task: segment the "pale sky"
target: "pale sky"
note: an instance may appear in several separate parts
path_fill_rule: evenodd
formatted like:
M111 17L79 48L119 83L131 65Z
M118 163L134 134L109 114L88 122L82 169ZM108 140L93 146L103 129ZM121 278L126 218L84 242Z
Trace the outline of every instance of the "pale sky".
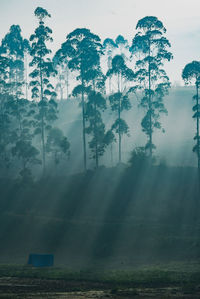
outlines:
M38 5L48 10L52 17L48 22L53 31L54 42L52 46L52 50L57 50L62 42L64 42L67 34L77 28L85 27L90 29L94 33L99 35L103 39L107 37L115 38L119 34L123 34L130 42L135 34L135 27L138 20L148 15L157 16L164 24L167 30L167 37L172 45L171 51L174 53L174 60L165 66L171 81L181 81L181 72L186 63L200 59L200 0L104 0L0 0L0 18L1 22L0 31L0 39L2 39L7 32L12 24L19 24L22 30L23 36L27 38L31 35L37 24L36 19L33 12Z

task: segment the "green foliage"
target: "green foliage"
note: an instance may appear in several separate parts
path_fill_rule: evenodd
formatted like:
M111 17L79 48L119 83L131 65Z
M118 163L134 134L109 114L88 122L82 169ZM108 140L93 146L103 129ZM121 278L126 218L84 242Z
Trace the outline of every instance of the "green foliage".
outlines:
M128 42L122 35L118 35L116 39L115 40L116 45L118 46L122 45L128 48L129 48L128 43Z
M86 108L85 97L92 89L99 88L103 88L104 84L104 78L101 72L100 67L100 57L103 53L102 46L100 42L100 38L96 35L90 32L90 30L85 28L80 28L82 29L77 29L67 35L67 39L65 43L63 43L61 48L63 56L67 58L69 57L68 65L69 69L77 73L76 78L79 83L74 89L72 93L75 96L81 95L82 114L83 128L83 146L84 166L85 171L87 166L86 147L86 139L85 135L86 131L86 114L85 110Z
M122 55L116 55L112 60L112 67L108 70L107 74L107 78L108 77L116 76L117 79L118 91L109 96L109 99L112 111L113 111L117 114L117 118L112 126L112 130L113 130L118 134L119 150L119 162L121 162L121 138L123 134L128 134L129 131L128 126L125 120L121 118L121 112L127 110L125 111L130 110L131 106L127 93L124 94L123 89L123 78L124 80L128 80L130 81L134 79L134 74L132 70L126 66L125 60L124 59Z
M12 25L9 31L2 40L0 50L0 54L1 52L3 56L8 58L9 64L9 74L8 72L9 78L10 90L13 95L21 96L22 94L22 89L24 82L24 64L25 54L30 51L30 46L28 40L23 38L21 34L21 29L19 25Z
M129 161L130 166L134 168L139 171L144 170L144 168L146 168L152 166L152 162L154 162L154 158L153 160L147 155L146 150L144 147L136 147L132 152Z
M41 7L37 7L34 12L35 16L41 21L39 22L43 21L46 17L51 17L51 16L47 11L47 10Z
M106 132L104 123L103 122L101 114L101 111L104 111L106 108L106 103L105 99L100 92L98 92L92 91L88 96L88 101L86 105L86 119L89 123L87 128L86 129L86 133L92 136L92 138L89 142L89 146L91 150L92 154L92 158L96 160L96 167L98 167L99 161L99 157L103 155L107 146L113 141L113 137L110 131Z
M134 38L130 49L135 57L139 54L139 58L136 62L137 72L134 74L138 83L138 89L143 91L143 95L141 102L142 107L147 111L141 123L142 129L148 137L146 148L150 153L151 156L154 148L155 150L155 145L153 144L152 137L154 129L161 129L162 127L159 121L160 115L162 113L167 113L166 109L163 102L164 97L168 92L170 85L169 79L163 67L164 61L169 61L173 58L171 53L167 50L171 45L165 36L166 30L162 22L155 17L151 16L148 16L138 21L136 28L137 32Z
M29 43L27 39L23 39L22 35L21 34L21 29L19 25L12 25L9 31L2 40L0 51L3 54L5 54L9 56L13 56L22 59L24 58L24 53L28 50L30 49Z
M121 136L125 134L129 136L129 128L126 122L124 121L126 120L124 120L120 118L121 119L117 118L119 119L116 119L111 128L111 130L116 132L116 133L121 135Z
M27 168L27 164L39 164L40 162L36 157L38 156L39 152L31 143L30 141L24 141L23 139L18 141L17 141L15 145L12 149L12 153L14 157L15 156L19 159L23 159L24 167L24 169Z
M13 99L9 92L10 85L9 82L9 62L10 62L8 58L1 55L0 56L0 164L2 169L10 166L11 157L10 146L12 145L13 141L13 132L11 124L11 117L10 113L11 105Z
M57 78L58 82L56 86L56 90L60 90L60 96L61 100L63 100L65 87L66 87L66 98L70 97L69 96L69 78L71 73L68 66L69 57L67 56L67 52L65 56L64 54L63 56L62 49L59 49L55 54L53 58L53 63L55 68L57 72Z
M52 127L53 123L56 121L58 112L57 105L56 101L52 100L48 101L46 100L42 100L44 101L37 102L33 102L32 104L34 111L34 133L35 135L43 133L42 132L42 127L48 132Z
M194 83L196 87L196 95L192 98L195 100L195 104L193 107L193 109L194 113L193 118L196 119L196 133L194 139L196 142L195 146L193 148L193 153L194 151L197 155L198 161L198 167L200 171L200 138L199 127L200 111L199 96L200 76L200 62L198 61L194 61L192 62L187 64L184 68L182 72L182 77L186 84L190 84Z
M108 77L111 76L115 75L120 76L125 79L130 81L134 79L134 74L132 70L126 66L125 61L122 55L116 55L112 60L112 66L110 70L108 70L107 75Z
M98 71L100 64L100 55L103 54L102 50L102 46L100 42L100 38L96 35L90 32L90 30L85 28L80 28L82 29L77 29L70 33L67 37L67 41L62 44L62 52L65 57L69 57L69 61L68 66L72 71L78 71L78 75L77 75L76 79L82 83L80 84L84 86L87 84L92 83L90 82L94 77L94 73L93 75L94 70Z
M199 84L200 76L200 62L198 61L194 61L192 62L187 64L184 68L182 72L182 77L186 84L192 83Z
M32 34L30 38L31 44L31 48L30 55L33 57L30 66L35 69L30 73L30 76L33 80L29 83L32 88L32 98L35 99L46 100L49 98L55 98L56 94L53 87L50 82L50 78L56 74L54 67L52 62L48 56L52 52L46 46L47 41L53 41L52 36L51 38L52 31L49 27L45 26L43 20L46 16L50 17L46 10L40 8L35 9L35 14L39 20L39 26L35 30L34 34Z
M46 152L45 147L46 139L45 134L46 130L51 129L51 123L57 119L57 106L55 101L56 95L53 85L50 82L50 78L56 74L53 63L49 57L51 50L46 47L46 43L53 40L51 36L52 30L48 27L44 25L44 19L51 16L44 8L38 7L35 11L35 15L39 21L39 26L35 30L34 34L32 34L30 38L31 44L31 48L30 55L32 56L32 60L30 66L34 68L30 75L32 79L30 85L32 88L32 98L40 102L35 102L35 106L37 106L37 112L35 116L36 122L35 126L36 126L35 134L40 134L42 143L42 151L43 173L45 173L46 157Z
M53 156L54 162L55 164L59 164L62 159L66 157L69 158L70 152L70 144L67 139L68 138L64 136L62 131L60 129L56 128L52 128L49 132L47 138L46 149L47 153Z

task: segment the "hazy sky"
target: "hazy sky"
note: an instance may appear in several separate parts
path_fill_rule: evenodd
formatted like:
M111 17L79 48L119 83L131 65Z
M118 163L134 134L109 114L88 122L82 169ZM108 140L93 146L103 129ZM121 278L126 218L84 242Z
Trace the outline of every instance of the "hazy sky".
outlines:
M53 49L56 50L65 39L66 35L74 29L79 27L87 27L93 32L97 34L103 39L107 37L115 38L119 34L124 35L129 41L133 38L137 21L144 16L151 15L157 16L164 24L167 29L167 36L172 45L172 51L174 55L174 60L167 65L166 68L172 81L181 80L181 71L185 64L191 61L200 59L200 0L120 0L0 0L0 18L1 22L0 31L0 38L1 40L12 24L20 24L24 37L28 38L33 31L37 24L33 13L36 6L41 6L47 9L52 16L51 20L48 21L48 25L53 29L54 39Z

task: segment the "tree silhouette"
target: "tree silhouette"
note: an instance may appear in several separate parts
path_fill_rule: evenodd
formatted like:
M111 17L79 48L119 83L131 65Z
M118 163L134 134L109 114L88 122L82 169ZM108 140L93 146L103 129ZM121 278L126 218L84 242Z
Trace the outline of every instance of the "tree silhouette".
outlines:
M66 99L70 98L69 97L69 83L70 71L68 66L69 58L68 59L67 54L66 52L64 56L61 49L59 49L55 54L53 58L53 62L57 71L57 74L58 82L56 87L59 91L60 89L60 97L62 101L64 97L64 90L66 86Z
M11 122L10 108L10 104L13 100L13 98L10 94L9 74L9 70L10 62L9 58L0 55L0 162L1 168L2 170L8 168L10 165L11 157L11 153L10 148L14 141L13 136L13 132Z
M193 61L185 66L182 72L182 77L186 84L193 83L195 84L196 88L196 94L193 98L196 102L193 108L194 113L193 118L196 119L196 134L194 138L195 142L196 140L196 145L194 146L193 151L197 154L198 164L199 176L200 174L200 142L199 127L200 111L199 96L200 76L200 62L198 61Z
M67 137L65 137L62 131L58 128L52 128L49 132L47 139L46 149L47 153L52 155L55 165L58 165L60 162L64 157L68 157L69 159L70 151L70 144L67 139Z
M128 110L132 107L129 100L128 95L123 93L123 79L128 80L133 80L134 76L133 71L126 66L123 56L119 55L117 55L113 58L112 63L112 67L107 73L107 77L114 76L118 77L117 78L117 92L109 96L110 103L112 111L116 111L118 116L117 117L117 118L112 126L112 130L114 130L118 135L119 157L119 163L121 163L121 143L122 135L127 134L128 134L128 126L125 120L121 118L121 114L123 110Z
M103 155L107 146L114 140L114 136L111 130L110 130L106 132L105 128L105 124L103 122L101 112L105 110L106 108L106 101L102 94L98 91L91 91L88 97L88 101L86 105L86 119L89 123L89 124L86 129L86 133L92 136L91 142L90 140L89 142L89 146L92 152L92 157L95 161L96 167L97 169L99 166L99 157Z
M128 40L125 39L122 35L118 35L116 39L115 38L115 43L117 46L120 52L120 55L122 55L125 61L129 59L128 58L127 56L130 52L129 51L129 47Z
M100 63L100 55L103 54L102 50L102 46L100 42L100 38L96 35L90 32L90 30L85 28L80 28L82 29L77 29L72 32L68 34L66 42L62 44L62 49L63 55L69 57L68 67L73 71L77 72L76 78L79 83L74 89L72 93L75 96L81 96L82 116L83 140L84 171L87 169L86 137L85 134L86 127L85 104L85 97L90 91L92 87L94 75L93 70L99 67Z
M24 84L24 77L25 59L26 53L30 50L30 46L28 40L23 38L21 34L21 29L19 25L12 25L9 31L5 36L2 41L0 49L0 52L9 59L9 81L11 89L13 95L19 97L19 94L22 94L22 88Z
M108 70L112 68L112 59L114 55L114 53L118 46L117 45L113 40L114 39L108 38L106 38L103 43L103 47L104 53L106 57L107 61L107 64ZM112 88L111 75L109 78L109 96L112 92Z
M31 80L30 85L32 88L32 99L39 101L38 106L38 112L36 115L36 126L37 128L36 133L41 134L42 148L42 156L43 174L45 174L46 157L45 142L46 138L45 134L45 130L51 128L48 122L52 122L58 117L56 116L57 110L57 106L54 100L56 96L54 89L50 81L51 76L54 76L56 72L53 67L53 63L48 56L51 52L46 46L46 43L53 40L51 36L52 31L49 27L45 26L44 21L46 17L51 17L51 15L44 9L38 6L34 12L39 22L39 26L35 30L34 34L32 34L30 38L31 44L31 50L30 54L33 58L29 65L35 69L30 73ZM48 102L49 98L51 100Z
M166 30L162 22L153 16L148 16L138 21L136 28L137 32L133 40L131 50L133 54L140 53L140 57L136 62L137 71L136 76L139 88L143 91L143 95L141 103L146 112L141 124L144 131L148 138L145 148L149 153L152 158L153 149L156 148L152 140L154 129L161 129L161 124L159 121L160 113L168 113L163 102L163 98L167 93L170 86L169 79L163 67L164 60L170 61L172 58L172 54L167 50L171 45L164 35Z

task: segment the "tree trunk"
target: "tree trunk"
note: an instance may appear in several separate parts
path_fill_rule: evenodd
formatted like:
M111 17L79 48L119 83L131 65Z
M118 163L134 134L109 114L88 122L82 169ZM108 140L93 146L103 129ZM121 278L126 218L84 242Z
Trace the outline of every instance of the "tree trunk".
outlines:
M27 53L25 53L25 79L26 93L26 98L28 101L28 70L27 67L28 69L27 57Z
M152 158L153 151L152 136L152 109L151 92L151 75L150 58L151 52L150 39L149 41L149 54L148 71L148 78L149 88L148 86L149 92L149 104L148 102L149 110L149 136L150 152L150 157Z
M43 171L43 175L45 175L46 166L46 162L45 147L45 134L44 129L45 131L44 126L44 108L42 103L41 113L41 132L42 148L42 157ZM44 98L43 100L43 80L41 66L41 57L40 59L40 88L41 86L40 94L40 98L41 102L43 102Z
M118 116L119 128L118 128L119 130L118 134L119 140L119 163L121 163L121 128L120 124L121 118L121 95L119 98L118 112ZM119 72L118 75L118 91L120 94L120 81Z
M63 99L63 92L62 81L62 77L60 73L59 78L60 83L59 81L60 85L60 92L61 102Z
M96 168L98 168L99 164L98 149L98 141L97 132L97 128L96 121L97 123L96 118L96 100L95 103L95 154Z
M84 164L84 171L88 170L87 169L86 151L86 143L85 128L85 109L84 94L82 90L82 120L83 132L82 130L83 138L83 148ZM83 80L82 82L82 88L83 86Z
M199 137L200 139L199 132L199 92L198 87L199 89L198 83L197 81L196 85L197 97L196 101L197 105L197 120L196 124L197 132L197 151L198 163L198 167L199 179L200 177L200 142Z
M112 92L111 87L111 77L109 77L109 94L110 96Z
M66 82L67 96L67 100L69 96L69 71L67 66L66 71Z
M113 144L111 143L110 151L111 155L111 167L113 167Z

